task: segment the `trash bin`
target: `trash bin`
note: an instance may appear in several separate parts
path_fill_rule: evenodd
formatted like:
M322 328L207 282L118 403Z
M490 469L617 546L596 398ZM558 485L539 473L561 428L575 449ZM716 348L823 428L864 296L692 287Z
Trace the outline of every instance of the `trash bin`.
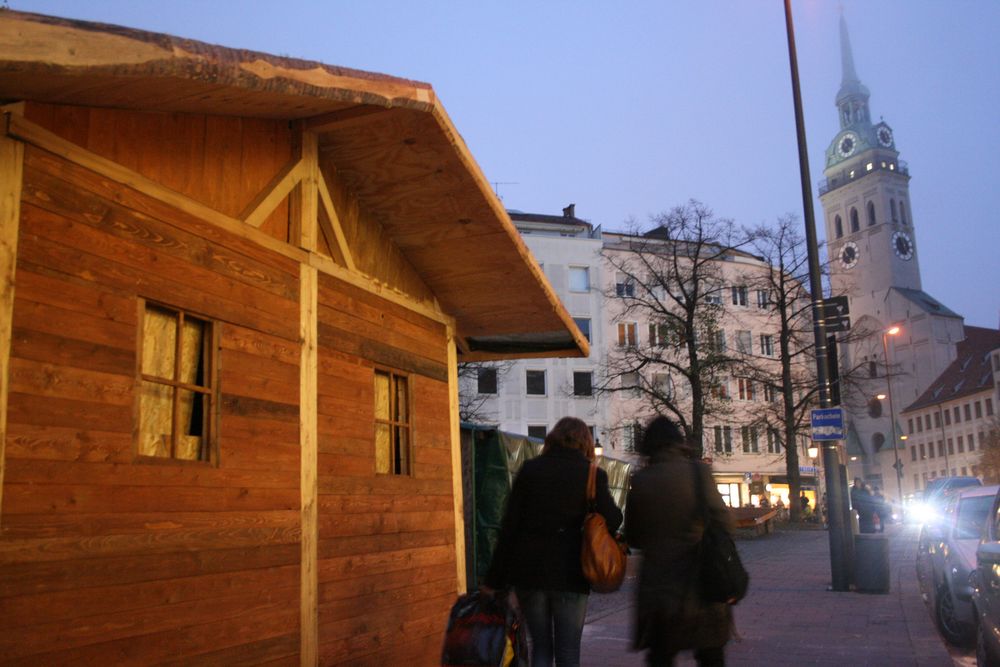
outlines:
M889 538L884 535L880 534L859 534L854 536L854 577L856 590L863 592L878 593L888 593L890 588Z

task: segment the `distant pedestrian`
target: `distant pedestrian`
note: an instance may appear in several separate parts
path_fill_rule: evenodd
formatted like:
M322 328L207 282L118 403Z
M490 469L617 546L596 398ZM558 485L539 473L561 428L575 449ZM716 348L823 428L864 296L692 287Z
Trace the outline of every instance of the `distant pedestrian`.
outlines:
M875 511L873 499L867 485L859 478L855 478L854 483L850 490L851 507L858 513L859 523L859 531L862 533L875 533Z
M711 520L732 529L730 516L718 492L709 467L684 455L681 431L667 417L656 417L646 428L638 449L649 463L634 474L628 497L625 533L630 545L642 550L642 562L637 592L636 623L633 641L633 649L646 651L647 665L671 665L679 651L692 649L699 665L724 665L724 645L731 635L731 613L728 605L703 601L696 582L698 544L701 536L703 515L706 507ZM697 496L696 474L701 476L702 497Z
M547 435L541 455L524 463L513 484L491 566L485 578L485 590L513 587L525 618L532 644L532 664L536 667L575 667L580 664L580 646L590 587L583 574L580 558L582 543L581 527L587 509L586 489L590 463L595 457L593 440L588 426L577 418L563 417ZM610 495L607 473L598 468L596 482L596 505L613 534L622 525L622 514Z

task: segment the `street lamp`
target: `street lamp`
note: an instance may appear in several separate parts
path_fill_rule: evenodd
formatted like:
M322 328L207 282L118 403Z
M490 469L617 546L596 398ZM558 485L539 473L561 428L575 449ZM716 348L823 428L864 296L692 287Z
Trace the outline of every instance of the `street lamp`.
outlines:
M887 385L887 394L889 402L889 412L894 460L894 468L896 472L897 486L897 501L901 506L903 497L901 486L902 472L902 464L900 461L898 453L898 446L891 386L891 378L889 369L887 336L894 336L899 334L901 330L899 326L893 326L882 333L883 358Z

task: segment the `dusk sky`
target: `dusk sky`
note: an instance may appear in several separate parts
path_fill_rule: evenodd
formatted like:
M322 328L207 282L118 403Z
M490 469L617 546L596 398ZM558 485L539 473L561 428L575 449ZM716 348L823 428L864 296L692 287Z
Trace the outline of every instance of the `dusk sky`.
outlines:
M741 224L753 226L789 213L803 217L782 0L691 0L616 2L550 1L284 0L280 2L206 0L8 0L11 9L118 24L235 47L314 60L430 82L506 207L537 213L559 214L565 205L575 202L577 215L613 231L694 198ZM997 327L1000 314L1000 214L1000 39L1000 2L986 0L794 0L793 5L813 192L823 175L824 151L839 129L834 99L841 80L837 9L842 6L848 23L857 73L869 90L873 121L883 118L893 129L901 160L909 164L911 209L924 290L977 326ZM822 208L815 198L818 231L823 236Z

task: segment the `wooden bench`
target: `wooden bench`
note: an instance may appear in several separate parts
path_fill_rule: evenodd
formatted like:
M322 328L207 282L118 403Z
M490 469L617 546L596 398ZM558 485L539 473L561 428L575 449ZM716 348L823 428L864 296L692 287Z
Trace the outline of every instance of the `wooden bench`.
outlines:
M730 508L730 512L732 513L735 527L739 529L752 529L755 534L759 535L771 533L773 529L772 522L778 513L777 509L768 508L746 507Z

